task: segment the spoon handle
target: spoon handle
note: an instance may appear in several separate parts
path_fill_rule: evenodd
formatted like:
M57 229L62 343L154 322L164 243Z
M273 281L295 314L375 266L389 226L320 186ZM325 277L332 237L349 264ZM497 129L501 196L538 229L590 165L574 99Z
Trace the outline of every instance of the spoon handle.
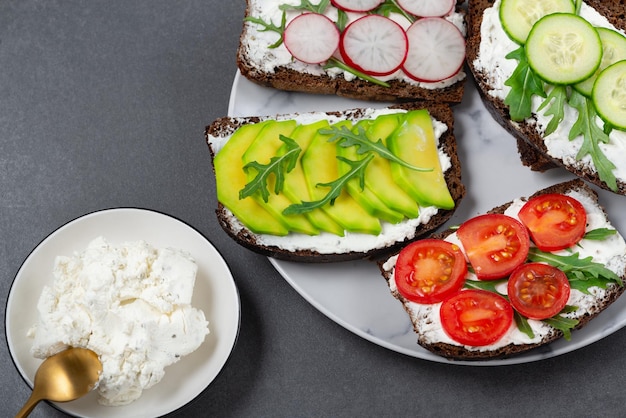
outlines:
M29 398L20 411L16 414L15 418L22 418L26 417L31 413L34 408L42 399L41 397L34 392L33 392Z

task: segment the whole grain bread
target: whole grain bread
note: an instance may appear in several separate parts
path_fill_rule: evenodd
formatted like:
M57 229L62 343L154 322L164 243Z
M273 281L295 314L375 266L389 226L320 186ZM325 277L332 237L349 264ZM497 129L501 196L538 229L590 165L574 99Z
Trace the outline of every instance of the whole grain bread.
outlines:
M344 97L363 100L392 102L401 101L414 101L419 100L458 103L462 100L465 81L465 77L448 86L440 88L429 88L414 82L395 80L388 81L389 87L382 86L357 78L348 81L341 75L333 75L329 72L320 72L321 65L314 64L304 65L305 69L298 69L285 65L276 66L271 70L262 69L259 61L265 61L267 57L255 58L254 48L250 46L250 39L255 38L259 24L244 20L237 53L237 65L241 74L248 79L258 84L280 90L327 95L336 95ZM247 0L245 17L249 17L254 15L252 11L259 5L263 5L264 0ZM465 10L462 6L463 0L459 0L456 11L465 17ZM312 72L305 67L316 68Z
M495 0L470 0L468 8L468 28L466 50L467 62L476 82L480 94L487 109L497 122L513 135L517 142L518 151L523 164L533 170L542 172L557 167L563 167L574 174L591 183L608 190L611 190L599 177L596 171L590 169L588 165L578 162L568 162L549 156L542 135L538 133L532 120L520 122L511 122L508 108L503 101L492 96L488 93L492 88L490 74L478 70L474 65L474 61L479 58L481 39L481 29L484 11L494 5ZM626 30L626 21L624 12L626 5L625 0L613 0L609 1L595 0L587 0L586 3L608 19L617 29ZM624 179L617 179L617 193L626 195L626 184Z
M312 263L319 263L343 261L376 257L390 253L411 241L432 232L448 220L454 214L454 209L450 210L439 209L435 215L426 223L421 224L402 239L394 242L360 251L339 251L330 253L317 251L313 248L305 248L295 251L287 251L277 245L265 245L260 243L261 238L243 226L228 209L218 202L216 212L217 218L221 226L228 235L242 246L263 255L279 259ZM457 151L457 146L454 134L454 120L452 110L448 105L439 103L401 103L389 107L393 109L428 109L431 117L446 125L447 129L439 139L439 148L450 157L451 167L444 172L445 179L456 208L465 194L465 189L461 177L461 167ZM285 114L272 116L254 117L223 117L216 120L205 128L205 136L210 152L212 161L219 149L217 144L230 136L238 128L245 124L257 122L268 119L292 119L295 115ZM366 110L362 108L330 112L316 112L320 115L336 116L355 121L363 118ZM347 237L334 237L339 242ZM289 239L293 236L284 238Z
M539 342L528 344L510 344L494 349L480 349L442 342L430 342L421 328L420 323L411 308L411 303L395 290L391 290L392 295L401 302L405 310L410 316L414 330L418 336L417 343L437 355L456 360L482 360L509 357L516 354L523 353L538 347L543 346L563 337L563 332L553 327ZM596 295L596 300L590 308L583 313L573 317L579 321L575 329L579 329L583 327L615 301L624 292L625 287L616 283L610 283L606 291L601 297ZM568 182L557 184L539 191L528 198L549 193L566 193L575 191L589 197L592 202L597 206L608 220L606 212L599 203L597 194L579 178ZM387 283L394 279L393 274L396 255L377 262L383 276ZM456 227L432 235L432 238L444 239L449 235L456 231ZM622 254L621 259L622 270L616 273L626 281L626 254ZM510 202L492 209L487 213L503 213L514 202Z

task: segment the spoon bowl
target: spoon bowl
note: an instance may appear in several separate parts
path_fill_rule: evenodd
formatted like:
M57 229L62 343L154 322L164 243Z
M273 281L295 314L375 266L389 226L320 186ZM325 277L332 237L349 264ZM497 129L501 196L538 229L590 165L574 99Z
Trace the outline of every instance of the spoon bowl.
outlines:
M21 410L17 413L16 418L26 417L42 399L57 402L68 402L79 398L90 392L96 385L102 372L102 365L96 353L89 349L72 347L49 357L42 362L35 375L33 392Z

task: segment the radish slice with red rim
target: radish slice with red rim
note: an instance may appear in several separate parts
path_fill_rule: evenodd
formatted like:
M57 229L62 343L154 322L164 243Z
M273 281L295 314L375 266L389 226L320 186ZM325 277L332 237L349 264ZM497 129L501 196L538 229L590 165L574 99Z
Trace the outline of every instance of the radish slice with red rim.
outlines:
M349 12L367 12L372 10L382 4L384 0L331 0L331 4L337 8Z
M313 13L305 13L298 16L291 21L284 30L283 37L285 46L294 58L306 63L313 64L318 64L328 60L338 48L340 37L339 31L335 24L327 17L321 14Z
M384 16L371 14L364 16L350 23L342 33L339 48L341 55L347 65L366 74L374 76L382 76L391 74L400 68L406 57L408 45L406 33L399 24Z
M440 17L448 15L453 9L455 4L455 0L396 0L398 6L407 12L413 15L423 17Z
M465 58L465 40L459 29L452 23L442 18L422 18L413 23L406 31L409 44L407 56L402 68L406 75L417 81L428 82L435 82L447 79L459 72L463 65Z

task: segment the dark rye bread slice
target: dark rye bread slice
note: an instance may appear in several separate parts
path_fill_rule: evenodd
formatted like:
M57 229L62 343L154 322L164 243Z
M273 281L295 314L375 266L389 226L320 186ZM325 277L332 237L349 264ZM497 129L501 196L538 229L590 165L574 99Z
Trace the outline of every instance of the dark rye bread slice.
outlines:
M542 172L557 167L563 167L581 178L602 188L608 189L597 173L581 164L571 165L549 156L542 136L538 134L533 124L524 122L514 123L510 120L508 108L503 101L489 95L488 92L491 88L489 74L482 73L474 67L473 62L478 57L481 40L481 27L484 10L493 6L496 0L470 0L468 8L469 18L466 53L468 66L474 77L480 94L487 109L497 122L513 135L517 142L518 150L522 163L533 170ZM617 28L624 30L626 26L625 13L626 2L622 0L605 1L601 0L586 0L587 4L595 9ZM626 195L626 183L618 179L618 192Z
M425 338L416 319L412 314L409 302L395 290L391 294L402 303L405 310L411 318L414 330L418 336L418 344L436 354L454 360L479 360L503 358L522 353L550 343L563 337L562 331L553 328L539 342L530 344L510 344L491 350L481 351L443 342L431 342ZM597 193L578 178L564 183L560 183L536 192L526 200L536 196L551 193L565 193L576 191L589 197L604 215L607 220L609 216L599 202ZM577 317L579 322L575 329L580 329L612 304L624 292L625 287L612 283L602 298L597 298L593 306L582 315ZM389 258L377 262L383 276L388 284L393 278L392 265L386 264ZM514 202L510 202L492 209L488 213L503 213ZM455 228L450 229L431 236L442 239L455 232ZM624 269L619 276L626 281L626 253L622 257Z
M267 71L260 68L256 65L249 46L249 39L253 36L253 29L258 24L244 20L240 37L236 60L238 68L242 75L251 81L260 85L286 91L300 92L312 94L333 95L355 99L364 100L390 102L422 100L455 103L461 102L465 83L465 78L447 87L434 89L421 87L416 84L397 80L388 81L389 87L380 86L358 78L348 81L342 76L334 77L326 74L316 75L296 70L283 65L274 67L273 71ZM245 17L251 16L252 5L266 0L246 0ZM465 15L465 9L460 6L464 1L459 0L456 11Z
M402 247L412 240L430 233L447 221L452 215L454 210L439 210L428 222L417 227L412 235L386 246L373 248L363 251L346 251L330 253L316 251L312 248L306 248L296 251L287 251L276 245L264 245L259 243L259 236L248 230L235 219L230 211L219 202L216 213L220 225L229 236L242 246L263 255L279 259L312 263L321 263L354 260L382 256ZM403 103L389 106L394 109L428 109L431 117L445 124L448 128L439 139L439 148L449 156L451 161L451 167L444 173L446 181L456 208L465 194L465 188L461 180L461 169L454 132L454 120L452 111L448 105L437 103ZM268 119L292 119L294 115L283 115L256 117L221 117L205 128L205 137L213 160L217 152L213 138L227 138L239 127L249 123L254 123ZM366 109L359 108L342 111L328 112L317 112L321 115L337 116L351 120L357 120L362 118ZM337 242L345 238L336 236Z

